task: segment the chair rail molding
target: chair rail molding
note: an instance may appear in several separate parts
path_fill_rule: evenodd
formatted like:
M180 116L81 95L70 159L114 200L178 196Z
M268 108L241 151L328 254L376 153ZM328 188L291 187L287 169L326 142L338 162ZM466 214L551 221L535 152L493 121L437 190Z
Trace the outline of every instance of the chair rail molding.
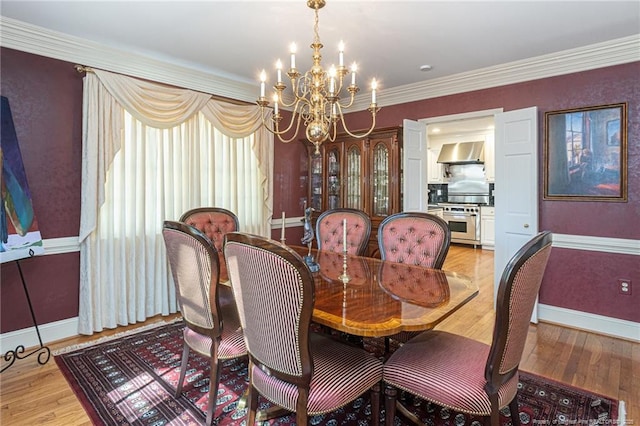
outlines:
M552 246L555 247L568 249L592 251L607 253L625 254L638 256L640 253L640 240L624 239L578 235L554 234Z

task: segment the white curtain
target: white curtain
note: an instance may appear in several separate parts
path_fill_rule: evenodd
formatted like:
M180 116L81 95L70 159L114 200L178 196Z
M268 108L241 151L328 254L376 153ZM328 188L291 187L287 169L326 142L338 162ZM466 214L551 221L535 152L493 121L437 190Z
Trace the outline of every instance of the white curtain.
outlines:
M95 69L84 78L82 187L80 237L81 266L80 287L79 332L85 334L145 320L152 316L177 312L175 293L169 271L161 232L163 220L177 220L184 211L199 206L220 206L235 212L239 218L241 230L267 236L270 232L272 211L273 137L261 124L259 107L235 105L214 100L207 94L165 86Z

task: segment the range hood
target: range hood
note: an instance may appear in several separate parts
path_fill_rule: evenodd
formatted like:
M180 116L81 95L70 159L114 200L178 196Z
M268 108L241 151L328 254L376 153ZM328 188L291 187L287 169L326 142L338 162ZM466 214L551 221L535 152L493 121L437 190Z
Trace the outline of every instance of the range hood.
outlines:
M478 142L466 142L443 144L437 161L438 163L455 164L473 164L484 163L484 142L480 141Z

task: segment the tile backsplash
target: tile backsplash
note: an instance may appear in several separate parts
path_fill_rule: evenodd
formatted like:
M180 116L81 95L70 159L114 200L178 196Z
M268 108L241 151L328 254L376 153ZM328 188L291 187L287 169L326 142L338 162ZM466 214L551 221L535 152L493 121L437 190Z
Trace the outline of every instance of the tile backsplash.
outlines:
M494 183L490 183L489 186L489 204L490 206L494 206L495 205L494 202Z
M428 204L437 204L441 202L446 202L448 199L448 192L447 194L448 184L428 184L429 194L429 199Z

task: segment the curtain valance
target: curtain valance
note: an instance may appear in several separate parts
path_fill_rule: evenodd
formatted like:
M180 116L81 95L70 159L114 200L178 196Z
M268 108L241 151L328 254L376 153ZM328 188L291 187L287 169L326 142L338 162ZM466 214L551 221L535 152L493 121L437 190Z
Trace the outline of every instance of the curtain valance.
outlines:
M256 105L237 105L213 99L211 95L187 89L182 89L96 69L84 77L83 158L83 176L81 202L81 219L79 237L80 243L96 228L97 213L104 202L104 186L106 175L114 156L120 148L123 128L121 107L125 109L138 120L148 126L161 129L168 129L178 126L198 113L202 113L219 131L232 138L243 138L255 134L253 151L258 159L260 171L263 177L264 202L269 213L263 220L266 225L270 225L272 192L271 176L273 168L272 156L273 148L273 135L263 127L260 107Z

